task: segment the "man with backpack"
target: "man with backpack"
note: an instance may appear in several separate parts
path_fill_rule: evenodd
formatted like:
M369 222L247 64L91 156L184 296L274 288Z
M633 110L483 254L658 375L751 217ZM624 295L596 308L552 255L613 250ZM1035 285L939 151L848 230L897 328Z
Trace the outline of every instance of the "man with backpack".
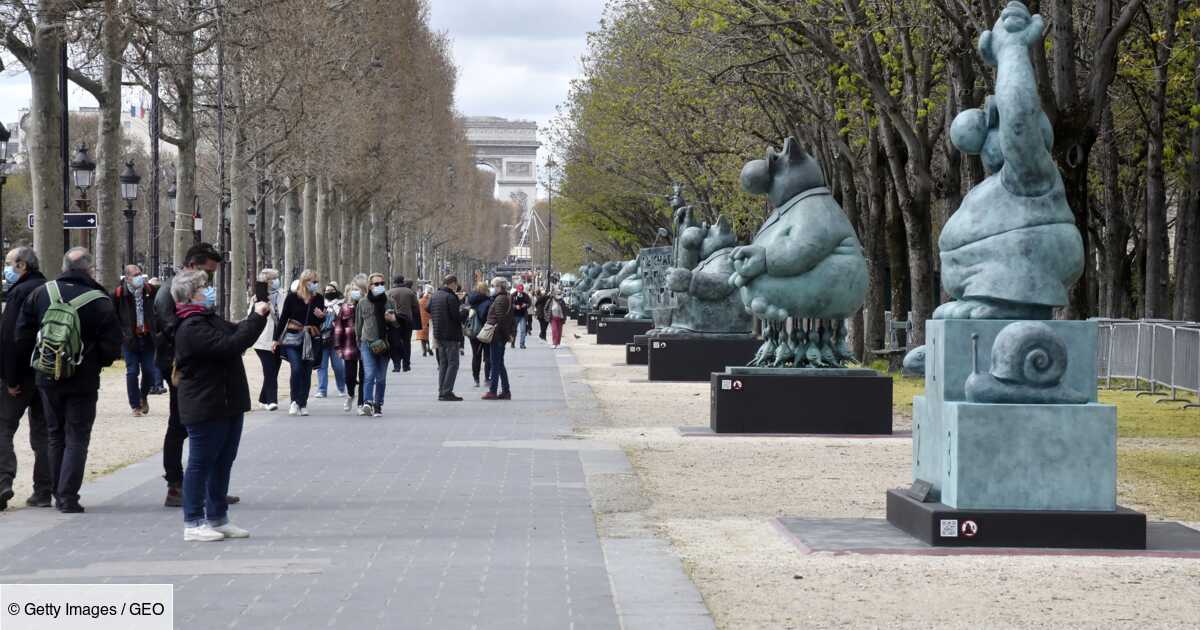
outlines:
M0 511L4 510L13 496L12 486L17 470L17 460L13 443L14 435L25 412L29 412L29 442L34 455L33 474L33 493L26 501L26 505L32 507L51 507L52 481L47 444L48 437L42 402L36 387L34 374L28 363L33 347L18 347L15 337L18 317L28 296L43 285L46 279L39 269L39 259L31 247L16 247L6 254L4 265L5 279L9 286L7 293L7 304L0 327Z
M48 430L48 447L53 489L57 507L63 513L83 513L78 493L82 484L91 432L95 420L101 371L121 356L122 334L114 306L106 290L94 280L94 258L86 248L77 247L69 250L63 258L63 273L54 281L48 282L30 294L23 305L17 322L16 337L18 346L33 347L31 363L45 411Z

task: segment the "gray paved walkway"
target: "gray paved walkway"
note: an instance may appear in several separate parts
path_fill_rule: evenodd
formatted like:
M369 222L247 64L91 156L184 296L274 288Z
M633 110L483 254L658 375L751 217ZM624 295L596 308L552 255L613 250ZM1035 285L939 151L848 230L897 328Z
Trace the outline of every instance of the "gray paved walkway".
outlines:
M596 529L579 449L554 447L569 429L562 385L553 351L535 340L528 351L508 351L515 401L481 402L470 381L468 362L458 380L465 403L436 402L433 359L416 359L413 373L391 375L383 420L342 414L340 399L312 400L309 418L255 412L242 443L232 488L244 501L230 510L234 522L253 531L250 540L203 544L183 543L180 514L161 507L163 486L155 460L141 463L83 489L86 515L63 516L48 510L23 510L0 517L0 582L174 582L177 627L232 628L619 628L622 624Z

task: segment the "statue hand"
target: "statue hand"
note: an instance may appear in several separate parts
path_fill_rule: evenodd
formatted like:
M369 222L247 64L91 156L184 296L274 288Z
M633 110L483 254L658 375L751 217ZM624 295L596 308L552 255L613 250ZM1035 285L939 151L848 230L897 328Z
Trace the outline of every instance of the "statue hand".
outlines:
M735 286L742 286L747 282L766 273L767 269L765 247L754 245L750 245L736 248L731 255L735 272ZM738 284L737 276L741 276L741 284Z
M690 270L677 268L673 268L668 271L667 281L667 285L670 290L679 293L686 293L690 288L692 278L692 274Z

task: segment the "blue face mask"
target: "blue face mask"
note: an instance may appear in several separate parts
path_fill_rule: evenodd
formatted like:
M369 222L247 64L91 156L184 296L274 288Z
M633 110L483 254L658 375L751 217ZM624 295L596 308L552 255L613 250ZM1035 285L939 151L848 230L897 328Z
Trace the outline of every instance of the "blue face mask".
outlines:
M206 308L213 309L216 303L216 291L215 287L209 286L202 289L203 299L199 304L200 304Z
M382 286L373 286L372 289L373 294L377 296L385 294L386 287Z
M132 286L136 289L140 289L144 287L145 283L145 276L137 276L132 279Z
M311 282L307 284L310 293L316 294L319 288L318 282Z
M15 284L20 278L13 266L5 266L3 272L4 280L11 284Z
M351 300L356 301L360 300L362 296L361 291L357 290L353 290L350 294Z

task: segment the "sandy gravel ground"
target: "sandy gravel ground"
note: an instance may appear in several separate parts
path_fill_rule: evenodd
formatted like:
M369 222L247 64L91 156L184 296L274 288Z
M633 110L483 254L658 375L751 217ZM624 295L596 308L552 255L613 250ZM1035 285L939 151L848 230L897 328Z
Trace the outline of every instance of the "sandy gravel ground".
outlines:
M1200 560L1074 556L933 556L804 554L778 532L771 519L781 515L820 517L884 517L884 490L910 482L911 439L870 439L682 437L674 427L708 424L708 384L644 384L645 367L613 367L623 361L623 348L598 346L571 325L564 336L581 365L587 383L600 401L600 412L576 428L579 435L620 445L631 458L637 480L625 489L643 495L623 514L601 514L598 521L609 527L631 522L669 538L722 629L766 628L1191 628L1200 627ZM896 429L908 428L908 418L896 418Z
M97 418L92 432L86 469L86 480L113 472L161 451L167 422L168 398L167 394L150 396L150 413L143 417L132 417L126 392L124 363L119 361L103 372L97 408ZM23 420L13 442L18 458L18 470L14 485L15 498L10 501L9 510L24 509L24 501L32 492L32 466L33 458L28 439L28 415ZM257 410L257 395L262 382L261 365L253 352L247 352L244 358L253 403ZM289 370L286 362L280 370L281 397L286 399ZM88 498L84 495L81 499L86 508ZM283 409L274 413L286 413L286 403Z

